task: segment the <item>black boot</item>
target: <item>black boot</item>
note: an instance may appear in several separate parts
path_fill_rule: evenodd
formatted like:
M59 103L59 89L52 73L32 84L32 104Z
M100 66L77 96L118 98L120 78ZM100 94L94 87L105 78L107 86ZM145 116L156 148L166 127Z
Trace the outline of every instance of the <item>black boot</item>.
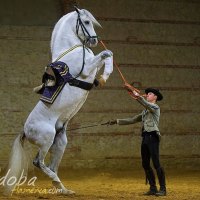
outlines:
M157 192L156 193L155 195L158 196L166 196L167 195L166 190L167 189L161 189Z
M166 187L165 174L163 168L159 167L161 168L159 168L155 171L157 171L157 174L160 186L160 190L156 193L156 196L166 196L167 192L166 191Z
M149 182L150 186L150 190L147 192L143 194L145 195L154 195L158 192L157 189L155 180L155 176L153 170L150 168L149 170L145 170L146 178Z

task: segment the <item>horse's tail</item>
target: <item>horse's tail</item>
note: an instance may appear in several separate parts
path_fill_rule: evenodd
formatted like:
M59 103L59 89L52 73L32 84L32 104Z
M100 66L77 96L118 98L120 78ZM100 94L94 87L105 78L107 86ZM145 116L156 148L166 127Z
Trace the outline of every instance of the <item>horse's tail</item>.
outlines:
M27 176L30 160L30 156L28 150L27 152L25 147L24 149L24 145L26 138L24 133L21 134L20 133L14 141L11 152L9 162L7 173L6 173L4 181L4 194L7 195L11 195L19 182L22 178Z

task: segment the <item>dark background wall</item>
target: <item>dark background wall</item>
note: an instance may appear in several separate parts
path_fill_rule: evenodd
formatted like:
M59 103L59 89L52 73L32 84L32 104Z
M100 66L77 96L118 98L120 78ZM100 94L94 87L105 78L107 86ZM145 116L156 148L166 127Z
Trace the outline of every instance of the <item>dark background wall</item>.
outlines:
M0 166L4 166L8 159L9 152L14 138L23 128L23 124L27 116L37 102L39 97L31 91L40 81L44 67L50 60L50 38L53 26L63 13L73 10L72 5L76 4L81 8L85 8L92 12L102 25L104 29L97 29L97 32L114 53L114 59L119 65L127 80L143 91L147 87L157 87L163 92L164 100L160 103L161 109L161 115L160 128L162 136L161 147L161 159L166 167L177 167L200 169L200 134L199 130L200 94L200 1L176 0L83 0L75 1L65 0L59 1L53 0L17 1L12 1L1 2L0 9L0 92L1 101L0 114ZM127 168L140 166L140 124L127 126L98 127L67 132L69 143L62 162L63 167L80 168L84 167L95 168L104 167ZM130 98L124 89L117 70L114 71L105 87L92 90L87 101L81 110L72 120L70 124L71 128L103 122L112 119L132 116L140 112L143 108L136 102ZM99 47L94 52L98 52L103 49Z

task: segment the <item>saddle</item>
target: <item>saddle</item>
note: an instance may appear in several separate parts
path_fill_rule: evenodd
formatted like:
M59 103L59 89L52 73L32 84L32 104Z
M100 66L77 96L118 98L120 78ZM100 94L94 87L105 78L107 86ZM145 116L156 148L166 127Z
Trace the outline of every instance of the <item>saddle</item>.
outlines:
M79 80L73 77L70 73L67 64L61 61L58 61L51 63L45 67L45 71L42 77L42 85L38 86L33 89L35 93L41 94L40 100L46 103L52 104L55 100L63 88L66 83L69 83L70 86L73 86L78 87L85 90L90 90L92 89L94 85L98 87L98 80L95 79L93 83L90 83Z

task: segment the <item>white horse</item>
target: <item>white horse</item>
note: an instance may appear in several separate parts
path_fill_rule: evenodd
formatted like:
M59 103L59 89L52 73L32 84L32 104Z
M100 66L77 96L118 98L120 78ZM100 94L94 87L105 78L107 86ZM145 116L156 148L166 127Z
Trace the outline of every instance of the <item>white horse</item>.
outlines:
M65 188L57 174L59 165L67 144L66 128L69 121L79 110L85 102L89 92L89 90L81 88L76 84L80 82L85 86L92 86L96 76L101 67L105 65L103 74L100 80L101 83L105 82L108 77L112 73L113 67L111 63L106 65L105 63L112 59L112 52L108 50L105 50L95 56L91 50L87 47L94 47L97 45L98 41L93 25L101 26L88 10L82 9L81 10L76 8L76 11L64 15L56 24L53 31L51 41L52 62L58 60L66 63L72 76L76 78L74 83L70 84L67 82L64 84L62 89L52 104L40 100L29 115L25 123L23 133L18 136L13 144L12 153L10 160L9 168L10 176L7 176L7 179L12 176L16 176L19 180L20 173L27 168L27 160L25 156L26 152L22 143L26 140L39 147L39 151L36 157L33 161L33 164L42 170L47 175L51 178L53 185L61 190L63 194L73 194L74 192ZM49 166L45 165L45 158L48 152L50 152L50 161ZM6 193L11 193L13 189L17 185L7 186L6 187ZM62 115L65 115L65 120L64 122L60 120Z

